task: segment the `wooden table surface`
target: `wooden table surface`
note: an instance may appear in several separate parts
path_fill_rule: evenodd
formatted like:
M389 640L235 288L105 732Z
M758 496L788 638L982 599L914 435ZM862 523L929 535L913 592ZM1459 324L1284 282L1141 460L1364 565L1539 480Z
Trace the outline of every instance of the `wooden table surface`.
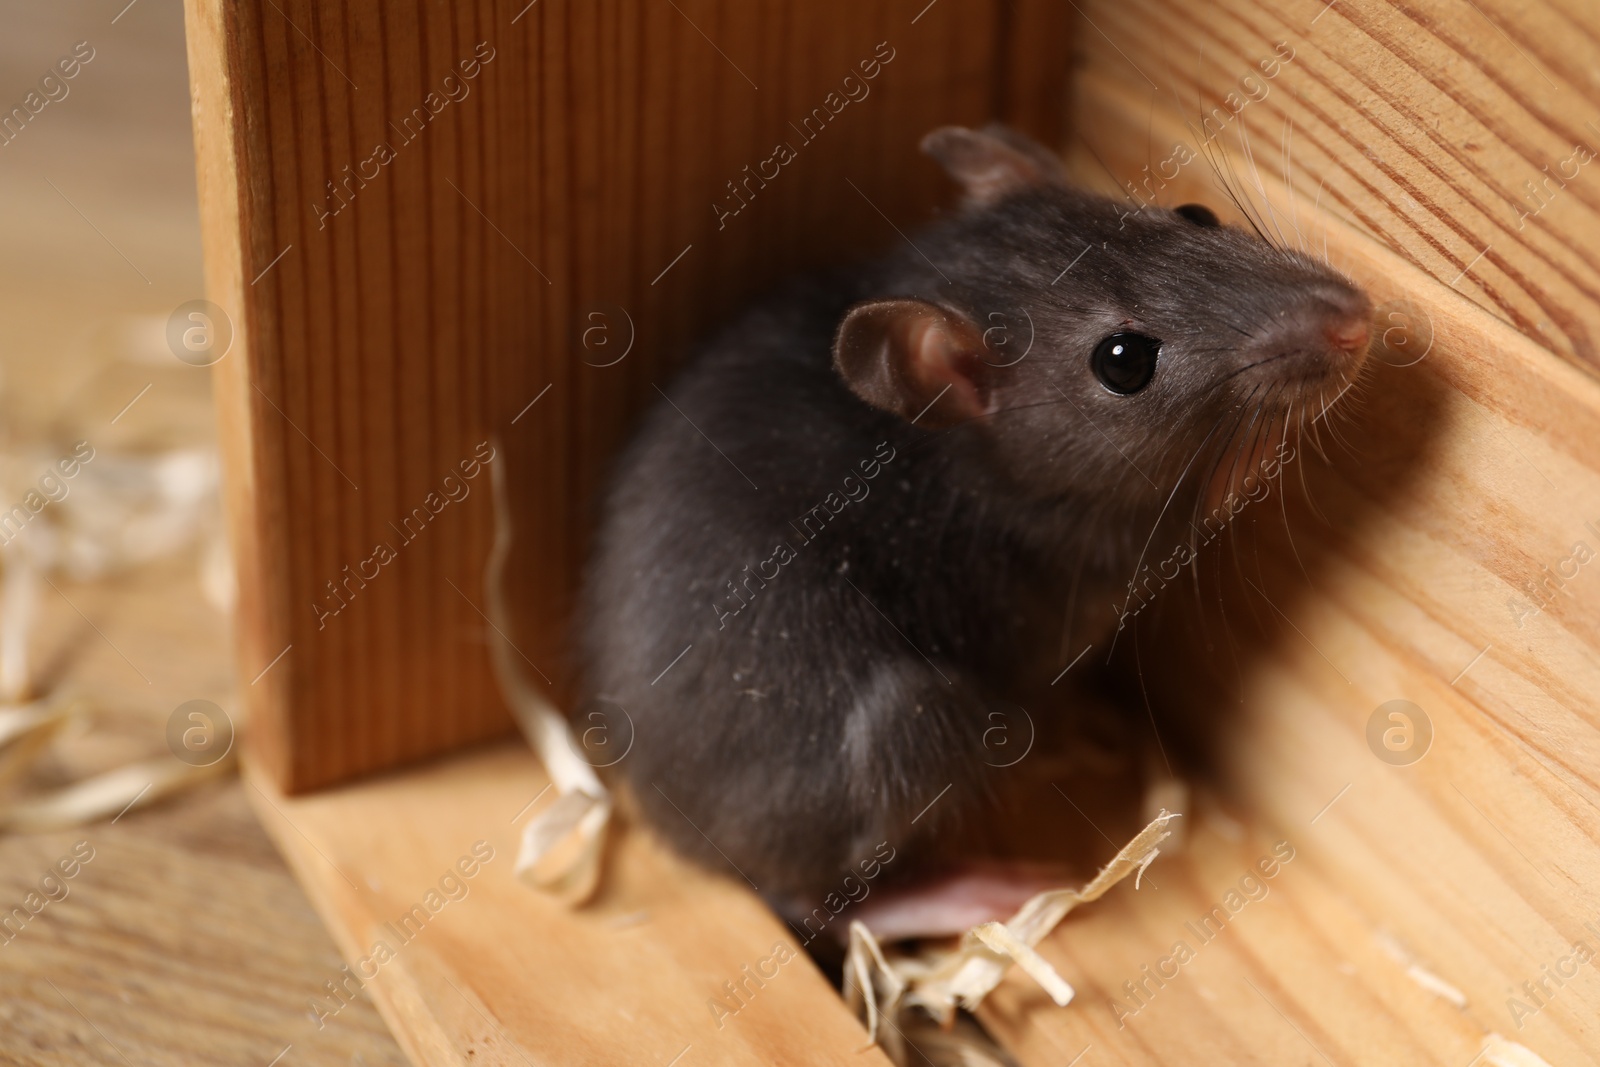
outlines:
M165 350L160 329L176 305L201 295L200 253L181 10L175 3L95 0L74 5L6 4L0 11L0 94L8 110L77 42L88 41L95 56L0 154L0 448L11 454L87 438L101 456L158 447L205 445L214 438L209 372L182 365ZM307 1005L344 962L247 803L240 779L228 778L162 804L75 832L0 836L0 911L10 912L78 841L94 851L60 900L49 903L9 943L0 937L0 1064L265 1065L404 1064L406 1060L364 995L319 1030ZM43 587L33 661L58 691L83 694L94 706L90 729L52 749L29 785L46 786L165 752L166 718L184 700L208 698L232 712L237 690L227 621L202 598L195 552L105 582Z

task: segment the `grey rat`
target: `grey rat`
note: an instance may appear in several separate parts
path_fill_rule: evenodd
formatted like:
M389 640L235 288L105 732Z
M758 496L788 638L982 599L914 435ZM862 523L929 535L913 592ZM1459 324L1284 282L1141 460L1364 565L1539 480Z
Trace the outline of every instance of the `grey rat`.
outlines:
M950 859L997 792L999 772L983 741L995 718L1042 691L1080 645L1116 628L1119 597L1158 534L1161 549L1188 537L1187 520L1254 445L1342 391L1360 370L1368 342L1369 298L1326 264L1223 224L1205 207L1136 210L1070 186L1050 152L1008 130L945 127L922 142L965 191L963 208L915 235L878 263L797 281L723 330L664 392L617 464L580 602L580 641L587 696L621 708L634 726L633 747L611 772L626 780L645 819L684 854L744 878L790 919L806 916L865 864L903 874Z

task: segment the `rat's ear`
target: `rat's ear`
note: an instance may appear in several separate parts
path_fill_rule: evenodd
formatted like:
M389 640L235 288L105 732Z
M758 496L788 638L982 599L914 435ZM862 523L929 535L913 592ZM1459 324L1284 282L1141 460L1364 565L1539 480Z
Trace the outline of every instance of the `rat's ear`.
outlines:
M868 403L926 428L935 429L993 412L992 369L985 359L982 333L962 315L919 299L892 299L862 303L848 311L834 341L834 364L851 390Z
M1010 194L1032 186L1064 181L1064 171L1058 158L1043 146L998 124L992 124L981 131L950 125L933 130L921 142L921 149L940 163L951 177L961 184L971 202L981 206L990 205Z

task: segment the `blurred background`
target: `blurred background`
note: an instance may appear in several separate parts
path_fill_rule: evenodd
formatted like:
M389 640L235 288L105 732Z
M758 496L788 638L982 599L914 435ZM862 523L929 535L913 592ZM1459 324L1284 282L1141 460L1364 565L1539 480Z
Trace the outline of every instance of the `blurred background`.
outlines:
M168 336L175 310L203 295L182 7L174 0L44 3L3 0L0 17L0 163L0 642L0 942L0 1062L34 1064L402 1064L406 1062L366 997L347 984L348 1005L319 1027L308 1003L345 978L342 959L246 803L245 786L231 771L154 801L148 791L130 811L76 828L34 832L18 828L20 806L128 765L182 770L168 744L168 722L186 701L210 700L231 720L237 701L228 610L232 593L218 505L210 369L178 359ZM94 457L66 479L57 464L75 450ZM18 505L27 517L14 536L3 515ZM75 76L62 78L62 59L77 60Z

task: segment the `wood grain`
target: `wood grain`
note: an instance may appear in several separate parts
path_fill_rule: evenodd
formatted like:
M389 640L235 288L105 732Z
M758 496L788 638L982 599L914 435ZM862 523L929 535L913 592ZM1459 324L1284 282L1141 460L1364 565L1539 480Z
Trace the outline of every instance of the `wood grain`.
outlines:
M759 289L802 265L835 262L899 240L894 228L924 219L945 190L915 146L927 128L1007 114L1044 136L1062 128L1065 42L1055 4L1001 0L733 4L714 0L436 4L188 2L209 292L236 320L238 338L218 377L233 522L244 582L242 664L251 684L262 753L276 781L301 790L506 731L509 721L486 670L480 572L490 528L486 490L446 507L409 543L398 528L491 435L501 440L527 544L510 579L520 592L517 644L561 696L570 681L563 634L598 483L633 417L685 354L685 345ZM797 154L770 182L729 190L787 141ZM362 564L382 541L399 556L389 565ZM433 94L437 116L408 120ZM860 82L860 63L881 61L873 80ZM370 162L379 141L390 146L392 161ZM379 577L349 579L346 565Z
M1077 987L1078 999L1062 1010L1030 983L1013 975L981 1011L984 1022L1024 1064L1133 1064L1467 1064L1479 1050L1486 1010L1463 1012L1417 983L1374 937L1374 920L1307 861L1304 833L1282 838L1246 828L1215 807L1192 811L1187 854L1157 860L1143 888L1121 887L1092 909L1072 918L1045 944L1044 955ZM1298 842L1295 858L1264 879L1256 866L1282 841ZM1230 892L1247 903L1230 915L1224 902ZM1179 967L1174 952L1179 940L1193 952ZM1222 908L1227 920L1220 924L1211 909ZM1239 883L1254 875L1246 896Z
M517 881L512 874L520 823L554 801L542 772L524 746L511 744L459 756L419 769L300 797L283 797L264 778L252 784L259 812L352 962L371 957L380 939L396 951L365 985L404 1048L418 1065L561 1063L728 1064L748 1062L886 1065L882 1053L864 1048L867 1036L788 931L743 884L690 868L644 834L625 833L612 849L606 882L596 902L576 912ZM402 942L391 927L479 842L492 853L419 930ZM764 982L746 976L746 964L768 975ZM780 942L795 954L790 959L774 951ZM736 998L726 990L729 981L744 991Z
M87 841L94 855L68 883L65 898L49 904L0 950L0 1060L33 1065L193 1065L266 1064L292 1045L289 1062L332 1065L355 1062L401 1067L405 1058L366 997L319 1029L307 1006L341 970L340 956L244 799L245 786L234 781L213 786L159 809L127 815L118 824L0 841L6 872L0 888L8 914L76 842Z
M1600 120L1593 71L1600 56L1600 9L1589 3L1429 0L1408 3L1244 0L1189 4L1171 0L1081 4L1086 22L1076 31L1083 71L1072 120L1082 143L1104 158L1138 156L1131 169L1112 167L1122 179L1136 180L1166 159L1175 136L1149 137L1153 116L1171 117L1195 128L1176 135L1197 150L1203 137L1236 155L1243 180L1252 181L1240 147L1242 130L1261 174L1290 175L1300 211L1315 203L1567 360L1600 369L1600 169L1571 159L1576 145L1600 153ZM1138 102L1110 123L1100 103L1112 88ZM1279 41L1288 46L1293 60L1263 69ZM1276 207L1285 230L1292 205L1286 199Z

